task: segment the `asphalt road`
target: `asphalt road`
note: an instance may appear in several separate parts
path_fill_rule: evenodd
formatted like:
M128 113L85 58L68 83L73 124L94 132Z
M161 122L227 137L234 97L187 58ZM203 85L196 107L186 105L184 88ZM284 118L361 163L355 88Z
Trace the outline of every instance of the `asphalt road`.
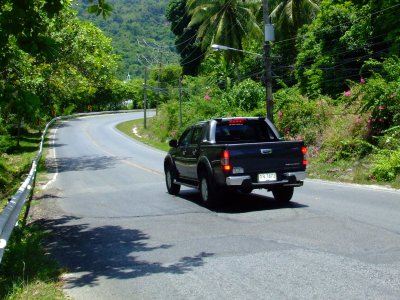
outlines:
M143 117L138 113L78 118L60 123L52 135L52 146L49 155L49 178L37 207L44 224L52 233L47 245L50 253L69 271L64 277L66 293L76 299L400 299L400 192L388 189L306 180L304 187L296 188L292 204L284 205L276 203L269 192L257 192L247 196L240 195L230 196L218 210L209 210L201 206L199 194L194 190L183 188L178 197L167 194L164 182L163 165L164 153L141 144L118 132L113 126L125 120Z

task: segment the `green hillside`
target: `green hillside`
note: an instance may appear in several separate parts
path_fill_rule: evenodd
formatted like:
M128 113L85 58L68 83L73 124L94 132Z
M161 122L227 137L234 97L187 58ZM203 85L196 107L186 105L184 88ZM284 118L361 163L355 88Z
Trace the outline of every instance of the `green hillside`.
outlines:
M76 9L80 18L84 20L88 20L94 23L103 30L106 36L112 38L115 51L121 56L121 61L118 76L122 79L126 78L128 73L133 77L141 77L143 73L143 67L138 60L147 65L157 65L160 61L164 64L170 62L178 62L178 57L174 51L174 37L170 30L170 25L164 16L169 0L109 0L108 3L113 6L113 11L110 17L105 20L99 16L87 13L88 1L76 1Z

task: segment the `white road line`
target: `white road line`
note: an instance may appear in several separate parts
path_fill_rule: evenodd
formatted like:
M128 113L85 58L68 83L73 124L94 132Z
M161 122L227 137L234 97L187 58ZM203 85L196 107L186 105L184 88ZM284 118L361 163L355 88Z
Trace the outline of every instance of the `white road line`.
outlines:
M52 148L53 156L55 167L55 172L52 179L43 186L43 189L47 189L47 187L56 181L58 174L58 166L56 158L56 147L54 146L55 142L55 139L58 128L55 128L54 132L53 133L52 140L51 145L52 143Z
M339 187L357 188L367 190L377 191L381 191L398 194L400 191L399 189L397 189L385 186L375 185L367 185L351 183L338 182L321 180L319 179L306 179L306 181L327 185Z

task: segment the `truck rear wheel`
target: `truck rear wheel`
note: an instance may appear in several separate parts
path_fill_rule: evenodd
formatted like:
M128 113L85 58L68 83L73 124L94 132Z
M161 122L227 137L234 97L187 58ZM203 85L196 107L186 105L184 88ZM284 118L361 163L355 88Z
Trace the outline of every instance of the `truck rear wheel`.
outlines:
M289 202L292 198L294 190L294 187L292 186L279 186L281 187L277 187L272 190L272 193L275 199L281 202Z
M174 175L175 173L171 166L167 166L165 170L165 177L167 189L169 194L173 195L177 195L180 191L181 186L177 184L174 183L174 179L175 179Z
M207 173L208 172L201 172L200 175L200 179L199 188L201 196L201 199L204 206L210 208L215 206L217 201L217 191L215 187L212 183Z

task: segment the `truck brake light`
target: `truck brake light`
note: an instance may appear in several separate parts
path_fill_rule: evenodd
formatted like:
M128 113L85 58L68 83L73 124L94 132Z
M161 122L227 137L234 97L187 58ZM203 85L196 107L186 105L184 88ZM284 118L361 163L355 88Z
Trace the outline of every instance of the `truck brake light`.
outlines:
M307 149L304 145L301 149L303 156L306 155L307 151Z
M303 164L305 167L308 163L307 158L306 160L307 149L304 145L301 149L301 151L303 155Z
M244 125L242 124L246 123L247 119L243 118L234 118L236 119L229 120L228 124L231 125Z
M226 172L229 172L232 168L232 166L230 164L230 154L228 150L225 150L221 152L221 157L220 161L222 170Z

